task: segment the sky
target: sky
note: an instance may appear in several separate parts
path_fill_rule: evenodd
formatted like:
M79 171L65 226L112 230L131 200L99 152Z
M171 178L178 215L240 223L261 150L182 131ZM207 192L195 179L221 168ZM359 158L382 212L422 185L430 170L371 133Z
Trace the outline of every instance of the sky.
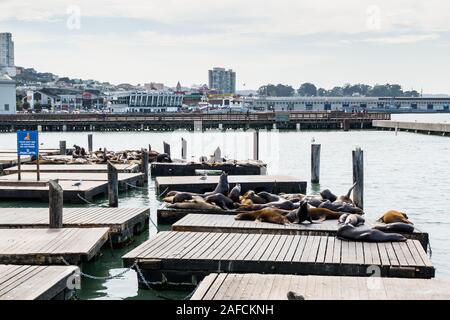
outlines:
M450 1L444 0L327 0L304 1L299 0L126 0L0 0L0 32L12 32L15 44L16 65L73 78L92 79L114 83L141 84L151 82L162 82L168 86L175 86L179 80L183 86L208 83L208 69L216 66L230 68L237 72L237 89L255 89L267 83L283 83L298 88L302 82L313 82L319 87L329 88L348 83L364 83L369 84L400 83L405 90L415 89L434 94L450 94Z

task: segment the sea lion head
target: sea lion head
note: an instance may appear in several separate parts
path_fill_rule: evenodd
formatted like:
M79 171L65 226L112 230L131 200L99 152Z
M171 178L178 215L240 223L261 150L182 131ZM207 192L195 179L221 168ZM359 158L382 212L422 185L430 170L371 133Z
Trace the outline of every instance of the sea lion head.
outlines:
M310 223L312 222L311 218L309 214L308 206L308 202L306 201L302 201L300 202L300 206L297 210L298 223L302 223L305 221L309 221Z

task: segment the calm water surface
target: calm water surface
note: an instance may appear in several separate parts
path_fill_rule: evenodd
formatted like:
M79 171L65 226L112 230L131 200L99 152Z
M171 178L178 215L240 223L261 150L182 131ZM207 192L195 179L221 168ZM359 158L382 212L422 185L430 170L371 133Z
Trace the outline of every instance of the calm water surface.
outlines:
M432 251L432 260L437 270L437 277L450 278L450 216L448 210L450 190L450 137L430 136L404 132L368 131L327 131L273 132L260 133L260 158L268 164L268 174L283 174L296 176L310 181L310 145L312 141L322 144L321 167L321 183L318 189L329 188L337 194L344 194L352 183L351 151L358 146L364 150L365 172L365 209L368 220L374 220L388 209L404 210L419 229L429 232ZM171 144L174 158L181 156L181 136L188 140L188 156L211 155L217 146L221 147L223 155L230 158L247 159L252 157L252 133L240 131L194 133L185 131L171 132L94 132L94 148L106 147L110 150L146 147L150 144L157 150L161 150L163 140ZM82 279L82 290L77 293L83 299L183 299L189 292L138 290L136 273L132 271L116 279L104 281ZM119 250L104 249L102 257L93 263L85 263L82 267L84 272L99 276L113 275L122 272L121 256L156 233L156 229L150 222L149 231L136 238L131 245ZM120 196L120 207L150 207L152 220L156 222L156 210L160 204L155 195L154 183L150 182L147 190L136 190ZM66 140L68 146L75 144L87 145L87 133L51 133L43 132L40 137L43 147L56 147L59 140ZM394 120L416 121L450 122L450 114L409 115L393 115ZM15 148L15 134L0 134L0 148ZM42 203L1 201L0 206L5 207L47 206ZM95 206L107 203L106 197L95 201ZM159 227L163 230L168 227Z

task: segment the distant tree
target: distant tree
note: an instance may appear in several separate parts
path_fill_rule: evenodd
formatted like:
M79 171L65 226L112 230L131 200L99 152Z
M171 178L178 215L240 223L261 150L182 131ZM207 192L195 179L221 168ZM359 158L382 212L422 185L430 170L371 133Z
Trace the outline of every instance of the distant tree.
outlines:
M22 105L22 107L24 110L28 110L30 108L30 104L28 102L24 102Z
M293 96L295 92L294 88L292 86L288 85L286 85L278 84L276 87L277 96L282 97L286 97Z
M410 90L412 91L405 91L403 94L404 97L420 97L420 93L415 90Z
M36 103L34 106L34 111L38 113L40 113L42 109L42 105L40 103Z
M267 84L269 85L261 86L258 90L258 94L262 96L275 96L280 97L287 96L291 96L294 94L295 90L291 86L279 84L277 85Z
M317 96L318 96L322 97L327 95L327 90L323 88L319 88L317 91Z
M315 85L311 83L303 83L297 91L297 93L301 96L316 96L317 94L317 89Z
M337 97L344 96L343 90L344 91L342 87L339 87L337 86L333 88L327 92L327 96L335 96Z

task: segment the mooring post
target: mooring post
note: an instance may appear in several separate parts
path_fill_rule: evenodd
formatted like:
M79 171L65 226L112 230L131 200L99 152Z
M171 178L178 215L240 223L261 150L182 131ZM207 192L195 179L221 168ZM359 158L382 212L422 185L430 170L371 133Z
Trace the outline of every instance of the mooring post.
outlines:
M60 141L59 143L60 155L66 155L66 141Z
M118 171L110 161L109 160L107 165L108 171L108 192L109 206L112 207L118 207Z
M92 134L88 134L88 152L92 152L93 150L93 136Z
M185 160L187 159L187 141L183 138L181 138L181 146L182 144L181 155L182 159Z
M49 228L54 229L63 227L63 190L59 184L56 180L49 180Z
M148 174L149 162L149 153L146 149L142 149L142 152L141 171L144 175L144 182L148 182L149 172Z
M320 179L320 157L321 145L319 144L311 144L311 183L319 183Z
M359 147L357 147L356 150L352 151L353 165L353 182L356 183L355 187L353 190L353 200L356 206L363 209L363 205L364 183L364 171L363 150Z
M170 158L171 156L170 144L169 144L165 142L163 142L164 153L169 155Z
M259 130L255 130L253 134L253 159L255 160L259 160Z
M217 162L221 161L222 157L221 156L221 151L220 147L216 147L218 148L214 151L214 161Z

